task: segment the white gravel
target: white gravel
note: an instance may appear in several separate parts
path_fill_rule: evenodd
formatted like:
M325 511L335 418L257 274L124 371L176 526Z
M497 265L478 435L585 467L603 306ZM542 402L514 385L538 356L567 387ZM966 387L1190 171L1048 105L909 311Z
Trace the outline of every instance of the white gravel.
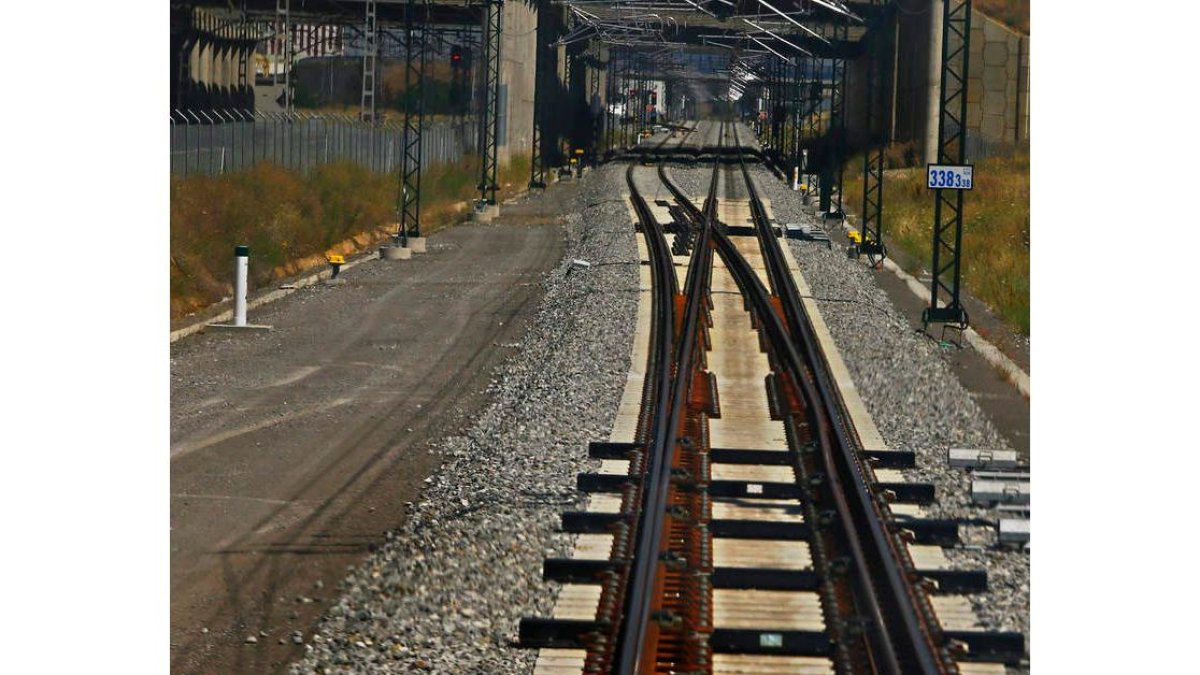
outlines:
M607 438L628 372L638 289L636 244L623 200L623 167L610 166L591 173L580 185L581 214L568 216L564 262L543 280L547 292L518 353L493 377L490 394L493 402L465 436L447 439L440 448L445 464L430 479L420 502L409 509L407 520L366 563L352 570L341 586L342 596L327 612L314 636L306 637L306 657L292 666L291 673L528 673L535 653L514 647L521 616L550 614L555 588L540 578L542 558L569 555L571 538L558 533L560 512L581 506L581 496L574 488L574 475L597 464L586 458L586 443ZM568 272L571 259L589 260L591 268Z

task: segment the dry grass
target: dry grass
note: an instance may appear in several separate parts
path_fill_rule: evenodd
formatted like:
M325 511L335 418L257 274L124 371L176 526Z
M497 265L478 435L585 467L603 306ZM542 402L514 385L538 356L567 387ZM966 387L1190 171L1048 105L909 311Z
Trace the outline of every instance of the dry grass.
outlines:
M265 163L244 171L216 177L196 176L171 179L171 284L172 318L216 301L231 292L232 247L238 244L250 245L252 254L251 275L256 286L288 273L292 262L330 250L333 245L358 234L375 229L390 219L395 190L393 181L350 163L329 164L304 175Z
M965 290L992 307L1007 323L1028 336L1030 328L1029 317L1030 288L1029 279L1030 232L1029 190L1029 153L1023 150L1006 157L989 158L975 164L975 188L966 193L964 204L965 219L963 233L962 285ZM927 267L931 259L934 194L926 187L924 168L889 169L885 181L883 234L889 246L898 247L913 256ZM856 212L861 208L862 191L861 158L847 164L845 187L847 211ZM909 269L914 275L921 270Z
M324 264L325 253L349 253L368 249L395 232L398 174L377 174L350 162L322 166L306 174L263 163L248 170L216 177L196 176L171 178L171 232L170 255L171 318L177 318L216 302L232 293L233 247L242 243L251 247L251 284L255 288ZM422 176L422 234L435 232L463 219L469 211L469 202L477 198L478 158L469 155L458 163L431 166ZM498 198L504 198L526 187L530 159L518 156L500 171Z

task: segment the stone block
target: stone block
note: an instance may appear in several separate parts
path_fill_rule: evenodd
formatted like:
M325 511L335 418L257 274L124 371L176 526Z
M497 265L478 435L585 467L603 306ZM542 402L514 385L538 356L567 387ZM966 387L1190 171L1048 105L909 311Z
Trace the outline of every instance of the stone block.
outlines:
M989 67L984 69L982 79L983 86L990 92L1003 92L1008 81L1006 77L1003 68L995 68Z
M983 47L983 61L985 66L1004 66L1008 60L1009 51L1006 41L987 41Z
M990 116L994 115L1003 117L1006 113L1008 109L1005 98L1002 93L990 90L985 92L982 102L982 113L986 116Z
M1004 41L1012 38L1013 34L1003 26L994 20L985 20L978 23L972 20L973 28L978 25L986 40L991 41Z
M980 126L980 134L989 139L996 140L1002 139L1005 125L1003 116L995 115L983 115Z
M411 259L413 250L398 246L382 246L380 249L381 258L387 260L396 260Z
M977 105L982 101L983 95L982 79L973 79L968 81L967 99L969 104Z

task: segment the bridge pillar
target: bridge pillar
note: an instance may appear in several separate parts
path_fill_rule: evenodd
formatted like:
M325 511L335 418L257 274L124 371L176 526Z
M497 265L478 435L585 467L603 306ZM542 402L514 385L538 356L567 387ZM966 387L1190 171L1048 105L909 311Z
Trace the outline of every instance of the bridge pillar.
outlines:
M929 55L927 66L925 108L925 128L923 148L926 163L936 162L938 158L938 138L941 114L941 89L943 26L943 20L945 9L945 0L929 0Z

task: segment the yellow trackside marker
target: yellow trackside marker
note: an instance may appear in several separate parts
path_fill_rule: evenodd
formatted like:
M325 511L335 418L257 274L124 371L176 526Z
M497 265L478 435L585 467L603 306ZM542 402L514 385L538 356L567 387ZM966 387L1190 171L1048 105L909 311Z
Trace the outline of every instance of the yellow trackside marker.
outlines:
M862 238L860 233L856 230L852 230L847 233L847 237L855 243L860 245L862 242Z
M345 260L343 255L334 254L328 256L328 262L331 264L344 264Z

